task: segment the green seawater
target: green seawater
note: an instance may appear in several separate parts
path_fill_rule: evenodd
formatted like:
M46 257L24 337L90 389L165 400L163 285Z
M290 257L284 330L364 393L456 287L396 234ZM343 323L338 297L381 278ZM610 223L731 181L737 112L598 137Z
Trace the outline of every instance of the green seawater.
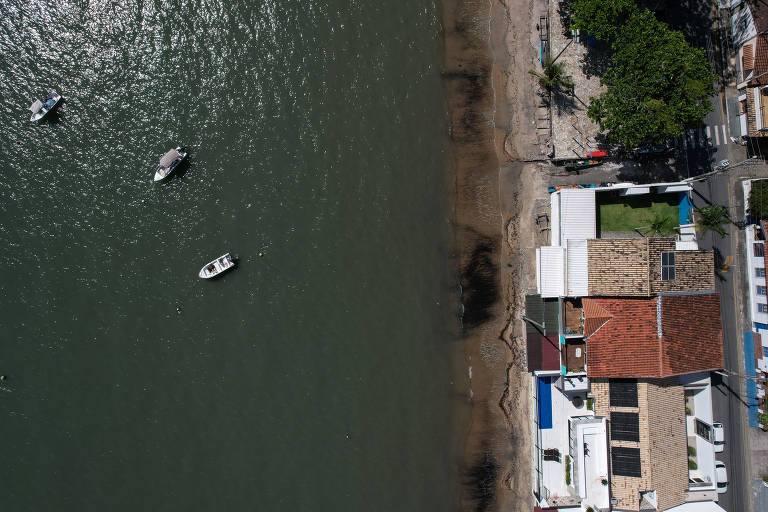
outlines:
M0 28L0 373L8 377L0 383L0 511L182 511L207 510L320 511L436 511L454 508L457 476L452 455L451 349L456 334L456 277L451 265L451 206L445 171L446 118L440 74L442 49L439 6L431 2L198 0L162 1L4 0ZM179 144L190 149L189 165L166 183L154 184L151 177L161 155ZM35 126L26 107L53 87L66 98L57 115ZM201 281L196 274L205 263L228 251L239 258L238 268L214 281Z

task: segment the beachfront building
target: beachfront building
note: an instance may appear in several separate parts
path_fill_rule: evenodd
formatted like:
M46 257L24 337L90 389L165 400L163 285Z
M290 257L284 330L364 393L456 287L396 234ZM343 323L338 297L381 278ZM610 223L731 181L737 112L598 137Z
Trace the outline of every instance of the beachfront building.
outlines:
M719 294L712 291L696 292L666 292L652 297L586 297L578 299L544 298L536 294L526 297L526 328L529 370L532 376L532 416L536 435L533 450L535 473L534 494L542 507L606 510L665 510L689 501L715 500L713 416L708 371L720 369L723 365ZM694 327L686 320L694 311L699 319Z
M611 494L615 510L666 510L689 501L709 501L717 499L716 487L711 389L708 372L723 368L722 338L719 294L712 292L667 294L646 298L587 298L595 307L590 315L602 324L586 339L590 381L590 397L594 399L595 415L606 418L610 426ZM694 325L688 318L694 312L697 320Z
M607 423L605 419L595 417L591 402L586 396L588 391L583 348L578 357L582 361L580 366L573 358L575 352L560 342L563 338L563 303L557 299L543 298L538 295L528 295L526 299L526 313L527 361L532 380L532 395L531 399L534 437L533 456L535 473L534 494L542 507L555 507L561 510L608 510L610 506L608 483L608 452Z
M715 288L712 251L700 251L697 243L690 195L691 185L685 182L647 185L620 184L593 188L566 188L550 193L551 245L536 248L536 270L537 292L544 297L579 297L595 295L649 295L660 292ZM674 236L659 237L658 232L674 231Z
M533 448L535 475L533 492L541 508L632 511L649 510L666 511L689 502L717 501L710 371L723 368L723 360L719 294L712 291L666 292L648 297L585 297L577 299L545 298L535 294L526 297L526 329L529 371L532 377L532 413L535 442ZM578 349L583 365L571 359ZM691 324L688 317L695 312L698 322ZM571 346L568 341L575 337L579 342Z
M564 188L550 194L551 243L536 250L537 295L526 296L525 324L532 393L535 479L533 492L541 509L641 511L717 511L713 425L709 372L723 367L719 293L715 292L714 253L698 249L689 186L686 182L647 185L618 184L604 187ZM672 230L674 236L656 236Z

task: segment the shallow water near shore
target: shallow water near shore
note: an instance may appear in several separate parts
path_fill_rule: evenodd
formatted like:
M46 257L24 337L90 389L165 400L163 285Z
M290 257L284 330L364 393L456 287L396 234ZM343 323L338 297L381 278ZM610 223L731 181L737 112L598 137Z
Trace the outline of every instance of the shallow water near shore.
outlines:
M441 37L438 6L428 1L402 3L193 1L125 3L6 1L0 24L0 262L5 272L0 282L0 373L9 377L0 384L1 510L322 510L413 511L454 509L457 477L451 447L454 388L451 359L456 333L456 276L451 264L451 204L443 167L446 124L441 77ZM165 151L182 143L192 155L185 171L159 186L151 183L155 165ZM53 86L67 99L56 116L38 125L30 124L27 106ZM229 250L240 259L235 270L210 283L196 278L201 265Z

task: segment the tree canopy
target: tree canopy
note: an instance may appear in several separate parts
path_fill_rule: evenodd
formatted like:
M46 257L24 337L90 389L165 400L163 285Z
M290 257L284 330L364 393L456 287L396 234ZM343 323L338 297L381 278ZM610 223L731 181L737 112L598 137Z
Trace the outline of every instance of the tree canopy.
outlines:
M565 74L563 63L555 63L550 56L544 58L543 67L543 73L535 70L529 70L529 73L537 77L541 86L548 90L561 90L573 88L573 80Z
M705 233L711 231L717 233L723 238L727 233L723 226L728 220L728 212L725 206L717 204L713 204L698 209L696 210L698 215L696 226L700 232Z
M602 41L610 43L616 39L620 28L638 8L635 0L576 0L571 3L572 15L571 26L593 36Z
M610 139L630 148L645 142L657 143L682 133L686 125L699 122L712 108L709 99L714 93L715 77L703 49L690 47L681 32L672 30L665 24L657 20L649 10L635 12L620 29L612 45L614 52L609 66L601 81L608 89L597 98L592 98L588 110L589 117L600 125L601 130L608 130Z
M768 181L764 180L760 180L751 182L751 188L748 200L749 202L748 213L757 224L761 220L768 220Z

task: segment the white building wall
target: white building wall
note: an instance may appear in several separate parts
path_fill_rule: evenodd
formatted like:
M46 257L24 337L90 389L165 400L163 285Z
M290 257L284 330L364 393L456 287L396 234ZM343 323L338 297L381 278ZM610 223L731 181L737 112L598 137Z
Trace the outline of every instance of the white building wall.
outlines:
M543 246L536 249L537 281L537 292L544 298L555 298L565 295L565 248L554 246Z
M567 282L567 295L573 297L581 297L589 295L588 284L588 257L587 240L574 240L567 240L566 264Z
M758 290L757 286L766 286L766 278L757 276L758 268L766 273L765 260L764 256L755 256L755 243L762 243L762 241L756 240L755 232L756 230L754 225L750 225L745 230L746 243L745 248L747 263L747 268L743 270L747 275L747 280L749 284L750 308L750 316L753 323L768 324L768 312L760 311L761 306L768 311L768 296L758 294ZM751 188L751 184L752 180L746 180L742 182L744 191L745 214L748 207L748 199ZM767 332L760 328L759 332Z
M552 235L552 245L564 245L568 239L590 239L596 237L596 214L595 189L562 189L551 194L551 212L553 223L559 224L557 229L553 226ZM555 207L560 211L555 221ZM555 236L557 230L559 236Z

